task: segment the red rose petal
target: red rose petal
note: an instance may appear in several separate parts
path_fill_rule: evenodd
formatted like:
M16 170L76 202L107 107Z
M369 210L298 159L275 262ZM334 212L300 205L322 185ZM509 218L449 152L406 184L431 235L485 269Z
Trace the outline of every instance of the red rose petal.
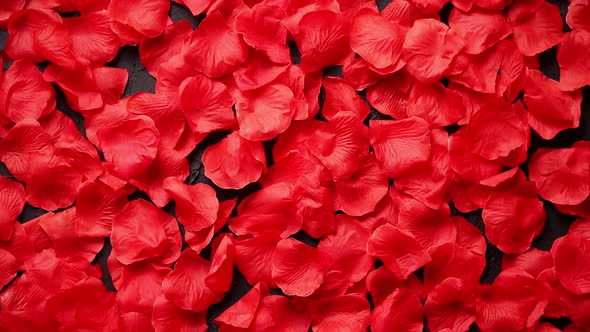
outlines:
M153 205L143 200L136 200L128 203L123 210L114 220L111 238L113 249L113 255L123 264L127 265L144 260L149 259L165 264L169 264L175 261L178 257L180 253L181 241L179 229L175 219L171 216L160 210Z
M456 9L451 12L449 19L449 26L458 33L465 40L465 47L464 51L469 54L479 54L511 34L512 32L510 25L501 13L493 13L477 9L466 12Z
M556 240L551 252L555 266L556 273L562 285L571 292L578 295L585 294L590 292L590 273L589 266L587 262L588 256L587 252L590 250L590 240L576 235L568 235Z
M365 119L370 112L369 106L357 95L355 90L342 79L328 76L323 78L322 85L326 93L326 99L323 106L322 113L326 119L330 120L340 112L342 111L346 111L357 114L360 119Z
M7 241L11 238L16 224L16 219L23 209L25 200L25 192L23 186L17 182L16 182L4 177L0 177L0 204L3 208L0 214L0 241Z
M420 332L423 328L423 309L421 303L413 292L407 289L397 289L383 301L383 303L376 307L372 313L371 324L371 330L377 332L382 332L394 330L413 332Z
M374 231L367 243L367 253L370 255L383 261L384 265L395 274L398 279L405 279L411 273L431 261L431 257L416 241L412 235L401 230L390 224L385 224Z
M116 191L107 185L100 181L92 182L89 181L82 184L78 189L76 200L76 212L75 227L77 235L83 237L106 237L110 236L113 222L118 214L122 211L127 201L124 191Z
M321 299L315 305L315 310L312 310L312 327L314 331L324 332L335 331L359 331L366 330L370 322L370 308L369 303L363 294L348 294L345 295Z
M444 331L448 329L452 331L463 331L468 330L470 325L475 322L475 309L472 294L472 289L464 285L460 279L454 278L447 278L431 291L424 305L424 311L429 328L435 331Z
M257 181L266 169L266 160L261 142L253 142L241 137L238 132L234 132L220 142L207 148L202 158L205 169L205 175L220 187L237 189L242 188L249 183Z
M122 42L126 44L135 45L145 38L152 38L161 34L166 24L167 16L170 6L169 1L163 0L142 0L138 2L131 3L123 0L112 0L107 9L108 14L113 18L112 28Z
M563 25L558 6L542 1L535 1L515 3L508 8L508 18L513 28L513 32L514 40L522 53L526 56L531 56L544 51L559 43L562 35L562 29Z
M590 84L590 75L588 69L590 66L590 60L585 55L585 51L590 43L590 31L586 31L581 29L577 29L567 33L563 37L558 47L557 59L560 69L560 85L563 90L571 91L586 85Z
M171 301L167 299L163 294L158 297L154 303L152 318L151 323L154 327L156 332L173 331L185 331L206 332L208 329L206 319L206 311L198 313L186 310L183 310L178 307Z
M405 62L409 73L424 83L431 83L440 79L448 68L455 57L464 48L464 42L455 30L450 30L446 25L433 19L422 19L415 22L412 28L408 32L403 47L402 58Z
M219 12L211 12L207 16L201 23L197 29L185 41L185 46L183 50L184 57L187 62L201 72L210 77L219 77L234 71L246 60L248 52L248 47L240 35L230 29L225 20Z
M371 121L369 129L371 144L375 150L375 155L381 166L387 175L394 178L404 174L420 163L428 161L431 147L430 142L430 131L426 122L419 118L413 117L411 118L398 121L376 120Z

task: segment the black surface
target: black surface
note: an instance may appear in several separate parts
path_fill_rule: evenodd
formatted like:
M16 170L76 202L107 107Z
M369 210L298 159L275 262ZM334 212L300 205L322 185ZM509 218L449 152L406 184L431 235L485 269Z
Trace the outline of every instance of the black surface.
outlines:
M138 47L128 46L121 48L116 58L106 65L110 66L129 69L129 80L125 90L124 97L142 91L154 93L156 80L147 71L140 61ZM220 189L204 176L201 157L206 147L220 141L229 132L214 132L198 145L187 158L190 163L190 174L186 183L204 182L215 188L220 201L238 197L238 202L260 188L256 183L239 190L228 190ZM533 130L529 156L536 150L543 147L558 148L570 147L575 142L581 140L590 140L590 86L583 89L582 115L579 128L565 130L551 140L543 140ZM533 246L543 250L550 249L555 239L566 234L575 217L560 213L550 202L545 201L544 205L547 213L547 223L541 235L533 241ZM221 302L210 307L208 317L208 321L211 331L217 331L217 327L212 323L213 319L239 299L250 287L242 275L235 269L232 287ZM501 266L502 252L487 241L486 257L487 265L481 277L481 283L491 283L500 272ZM556 60L556 46L539 55L542 72L550 78L559 80L559 67ZM55 84L58 109L76 122L81 133L86 134L83 125L83 117L68 106L64 95ZM202 20L205 15L194 16L185 8L173 2L169 13L173 21L188 20L195 29ZM106 266L106 261L111 250L110 240L105 238L105 245L92 263L102 266L104 274L103 281L109 290L115 290ZM42 215L47 211L26 205L17 221L23 223ZM463 216L483 232L483 224L480 210L466 214L459 213L451 204L452 214ZM293 237L314 247L319 241L300 231ZM563 17L567 12L568 0L550 0L550 2L559 6ZM324 70L324 75L333 76L342 76L341 67L329 67ZM292 58L295 63L299 63L300 55L294 43L289 42ZM271 152L273 141L264 143L269 165L273 164ZM453 5L447 4L441 12L441 19L446 22ZM391 119L371 108L370 119ZM560 328L564 328L569 322L569 320L547 320ZM7 36L7 31L0 31L0 50L4 49ZM145 193L138 192L130 196L130 199L144 198L149 199ZM381 11L391 1L387 0L376 0ZM0 161L0 176L11 176L4 166ZM163 209L174 216L174 204L172 202ZM528 167L526 162L520 167L527 173ZM451 132L456 130L457 126L450 126L447 130ZM10 61L4 62L4 70L10 66ZM210 256L210 250L204 250L203 256ZM564 31L570 31L564 19ZM364 91L358 94L366 101ZM478 331L473 325L470 331ZM42 63L39 69L45 69ZM320 97L320 106L324 98Z

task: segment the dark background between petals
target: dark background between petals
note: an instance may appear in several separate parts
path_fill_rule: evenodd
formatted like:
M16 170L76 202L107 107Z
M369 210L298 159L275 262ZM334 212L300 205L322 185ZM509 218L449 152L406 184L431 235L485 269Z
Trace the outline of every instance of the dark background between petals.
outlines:
M129 80L124 92L124 97L143 91L154 93L156 80L147 71L140 61L138 47L125 46L119 50L118 55L107 66L127 69L129 73ZM238 197L238 202L260 188L257 183L251 184L240 190L230 190L220 189L205 177L201 157L207 146L217 143L230 132L213 132L204 141L197 145L187 158L190 164L190 172L187 182L192 184L201 182L209 184L215 189L220 200L225 200ZM579 127L562 131L553 140L544 140L532 130L531 147L528 152L529 157L539 148L560 148L571 147L574 142L582 140L590 141L590 86L583 87L582 113ZM550 202L544 200L544 206L547 213L547 222L541 235L533 241L533 246L542 250L549 250L555 239L565 235L576 217L560 213ZM213 323L213 319L243 296L251 288L243 277L235 268L232 287L221 302L210 307L207 319L210 332L219 330ZM481 277L481 283L492 283L501 270L502 252L487 240L486 261L487 265ZM559 80L559 67L556 60L557 46L539 54L539 60L542 72L551 79ZM73 120L84 137L83 117L77 112L72 110L67 103L64 93L54 84L57 101L57 109ZM109 291L115 291L106 263L111 251L111 245L108 237L102 249L92 263L100 265L104 273L102 280ZM172 2L169 15L173 21L188 20L194 29L198 26L205 15L194 16L184 7ZM44 210L33 207L27 203L17 221L24 223L48 212ZM484 227L481 216L481 210L465 214L458 212L451 203L452 215L461 215L484 232ZM569 3L567 0L548 0L559 7L563 18L565 32L570 31L565 20ZM300 231L292 237L316 247L320 239L315 239ZM269 167L273 162L271 153L275 140L264 142ZM324 70L324 76L342 76L341 67L329 67ZM449 3L440 12L441 20L446 23L453 6ZM552 319L547 321L562 329L571 322L567 319ZM293 61L298 63L300 56L295 44L289 41ZM138 191L129 196L129 200L140 199L150 200L145 193ZM371 107L370 119L381 119L390 118L381 114ZM8 33L0 30L0 50L4 49ZM12 177L4 164L0 163L0 176ZM162 209L175 216L175 207L173 201ZM383 10L391 0L376 0L379 10ZM519 167L528 175L528 160ZM206 248L201 255L207 259L210 255L210 249ZM446 131L453 133L459 127L449 126ZM320 106L325 96L323 88L320 95ZM43 71L48 63L42 63L37 66ZM11 62L4 62L4 71L10 66ZM470 331L480 331L473 324ZM366 101L365 92L360 92L361 97ZM422 278L422 269L415 273ZM280 290L272 290L279 295ZM77 15L69 13L63 16ZM183 227L179 224L183 235ZM430 331L425 326L424 331Z

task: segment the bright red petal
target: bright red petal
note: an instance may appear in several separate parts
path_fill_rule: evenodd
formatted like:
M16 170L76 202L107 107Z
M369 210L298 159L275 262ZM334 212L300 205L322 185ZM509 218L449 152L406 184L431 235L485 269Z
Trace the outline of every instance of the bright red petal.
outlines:
M4 207L0 213L0 241L8 241L12 235L15 227L16 219L23 209L25 200L25 192L22 185L5 177L0 177L0 206Z
M423 328L423 310L422 305L419 300L413 292L407 289L397 289L383 301L383 303L376 307L372 313L371 326L371 331L377 332L396 331L421 332Z

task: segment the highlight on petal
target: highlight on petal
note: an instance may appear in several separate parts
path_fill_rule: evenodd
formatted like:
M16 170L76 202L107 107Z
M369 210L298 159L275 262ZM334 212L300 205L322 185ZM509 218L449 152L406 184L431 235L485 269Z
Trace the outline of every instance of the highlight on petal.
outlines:
M390 224L385 224L374 231L367 243L367 253L372 256L383 261L384 265L395 274L398 279L405 279L408 275L431 261L431 257L416 241L412 235L401 230Z
M97 131L98 145L105 155L108 167L117 175L124 179L127 179L140 174L147 169L156 156L160 139L160 135L152 119L146 116L137 116L137 117L126 119L111 127L102 128Z
M237 189L242 188L249 183L257 181L266 169L266 160L261 142L254 142L241 137L238 132L233 132L220 142L207 148L204 153L202 160L205 167L205 175L220 187Z
M557 149L550 149L542 148L537 150L530 159L529 164L530 179L537 184L538 192L540 196L556 204L571 205L576 205L582 203L590 194L590 151L590 145L578 143L571 148Z
M294 239L286 239L278 242L272 261L272 276L273 280L282 291L288 295L294 295L304 297L311 295L322 283L324 276L326 265L317 249L307 245Z
M455 57L464 48L464 43L462 39L455 30L452 30L443 23L433 19L417 20L407 34L403 46L402 59L405 61L408 72L420 81L424 83L432 83L440 79L448 68Z
M405 30L401 26L390 21L379 15L379 13L369 9L362 9L354 18L351 23L350 45L352 49L370 64L370 68L381 74L388 74L398 70L406 64L401 60L402 47L405 37Z
M574 0L569 4L566 19L568 26L574 30L582 29L590 32L590 22L585 18L589 17L590 13L590 4L585 0Z
M544 271L553 267L553 260L550 252L537 249L533 247L521 254L517 255L504 255L502 258L502 269L504 270L516 268L520 268L536 278Z
M398 177L409 171L415 166L428 160L431 148L430 141L430 131L427 123L420 118L413 117L399 121L375 120L370 121L369 134L371 144L375 150L375 156L388 177Z
M248 47L240 35L230 29L225 20L219 12L213 12L208 14L195 31L187 38L183 52L185 61L207 76L214 78L219 77L232 72L238 68L246 60L248 53Z
M371 330L377 332L382 332L394 330L413 332L420 332L423 328L423 307L419 300L411 290L401 288L396 290L384 300L382 304L376 306L372 313L371 324Z

